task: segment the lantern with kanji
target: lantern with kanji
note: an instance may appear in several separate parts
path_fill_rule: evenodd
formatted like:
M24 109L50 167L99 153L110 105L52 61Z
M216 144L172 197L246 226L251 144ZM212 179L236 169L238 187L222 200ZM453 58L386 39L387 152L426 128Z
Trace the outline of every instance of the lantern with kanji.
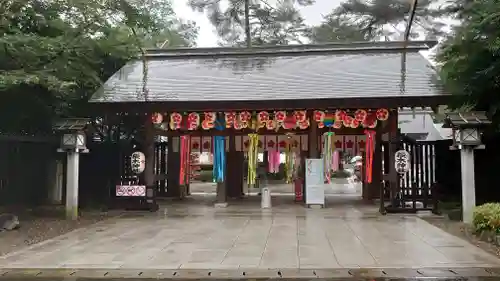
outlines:
M234 127L236 119L236 112L225 112L224 114L225 118L226 128L230 128Z
M170 124L169 122L170 128L171 130L175 130L180 129L182 121L182 115L179 113L175 112L170 114Z
M187 129L190 130L197 130L200 124L200 118L199 114L195 112L192 112L188 114L187 119Z
M163 115L160 113L153 113L151 116L151 120L153 124L158 125L162 123L163 121Z
M266 127L267 123L270 119L270 116L268 112L266 111L260 111L257 116L258 128L262 128Z
M384 121L386 121L388 119L389 115L389 111L386 109L385 108L381 108L376 111L376 116L377 120Z
M214 128L216 119L216 113L214 112L205 112L204 115L204 119L202 123L202 127L204 130L208 130Z

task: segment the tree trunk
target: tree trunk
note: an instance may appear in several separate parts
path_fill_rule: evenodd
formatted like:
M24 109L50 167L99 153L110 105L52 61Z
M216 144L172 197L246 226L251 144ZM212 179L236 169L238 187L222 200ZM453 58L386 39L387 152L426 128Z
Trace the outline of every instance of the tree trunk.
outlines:
M246 46L247 48L251 48L252 46L251 40L250 21L250 0L244 0L245 2L244 10L245 14L245 32Z

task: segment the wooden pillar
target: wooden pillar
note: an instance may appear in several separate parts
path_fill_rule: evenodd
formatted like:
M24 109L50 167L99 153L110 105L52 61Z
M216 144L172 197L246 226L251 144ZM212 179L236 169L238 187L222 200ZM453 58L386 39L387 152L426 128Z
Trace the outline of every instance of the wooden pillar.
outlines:
M180 141L179 137L168 137L168 143L167 166L167 196L172 197L180 197L180 187L179 183L180 169Z
M309 158L319 158L320 156L318 146L318 135L317 128L318 130L317 122L316 122L311 113L310 120L310 124L308 140L308 144Z
M154 168L155 154L155 141L154 128L149 115L145 123L145 130L144 147L145 161L144 180L146 188L146 200L149 210L154 211L158 211L158 205L156 201L156 189Z
M388 165L389 169L390 197L392 206L395 207L397 199L395 201L398 191L399 193L399 177L396 171L395 166L395 152L399 149L400 143L399 133L398 126L398 113L397 109L390 112L389 122L388 127L389 125L389 155L388 153L389 163Z
M235 136L230 134L228 141L228 150L226 153L226 174L227 192L227 196L233 198L238 198L241 196L241 192L238 189L237 178L236 176L238 168L236 165L237 157L236 153L235 140Z
M369 187L367 199L371 200L375 199L379 197L379 192L382 187L382 130L378 129L375 136L375 143L372 170L373 168L372 177L372 182Z

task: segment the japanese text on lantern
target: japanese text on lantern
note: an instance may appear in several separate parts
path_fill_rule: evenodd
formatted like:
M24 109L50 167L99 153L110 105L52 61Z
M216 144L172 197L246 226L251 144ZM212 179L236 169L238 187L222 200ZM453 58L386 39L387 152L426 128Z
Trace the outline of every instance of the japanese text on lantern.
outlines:
M409 171L410 165L410 156L408 152L404 150L400 150L395 153L395 168L397 173L403 174Z

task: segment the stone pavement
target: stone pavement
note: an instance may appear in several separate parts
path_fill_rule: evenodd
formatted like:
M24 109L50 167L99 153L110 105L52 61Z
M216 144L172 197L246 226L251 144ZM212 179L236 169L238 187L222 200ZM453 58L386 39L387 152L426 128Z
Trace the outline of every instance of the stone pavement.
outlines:
M273 269L290 270L360 268L437 268L494 267L500 266L498 259L474 246L437 228L414 216L379 216L375 206L362 205L352 196L328 196L326 209L307 209L293 202L293 196L274 196L272 210L259 209L258 196L231 203L227 209L213 208L213 196L207 195L188 200L163 202L163 211L156 213L132 213L87 227L0 258L0 268L35 268L124 269L214 269L253 269L258 270Z

